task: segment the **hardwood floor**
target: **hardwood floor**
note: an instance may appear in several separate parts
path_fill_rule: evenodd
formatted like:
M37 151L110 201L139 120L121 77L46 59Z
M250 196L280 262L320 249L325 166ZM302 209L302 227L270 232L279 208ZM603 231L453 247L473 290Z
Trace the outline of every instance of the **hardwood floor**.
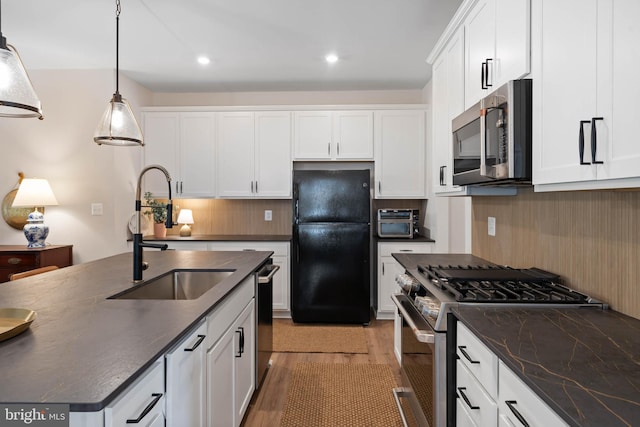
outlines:
M291 378L293 367L299 362L389 364L399 384L400 369L393 351L393 320L374 320L364 329L368 345L369 354L314 353L272 353L272 365L269 369L260 389L253 399L242 424L245 427L272 427L279 426L281 420ZM291 321L276 318L274 322Z

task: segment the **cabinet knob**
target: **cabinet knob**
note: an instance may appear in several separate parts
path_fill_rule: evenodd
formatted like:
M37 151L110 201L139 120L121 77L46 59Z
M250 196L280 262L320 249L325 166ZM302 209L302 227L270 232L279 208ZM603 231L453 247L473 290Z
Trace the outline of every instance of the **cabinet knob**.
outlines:
M19 258L13 257L8 259L8 263L14 265L20 264L22 260Z

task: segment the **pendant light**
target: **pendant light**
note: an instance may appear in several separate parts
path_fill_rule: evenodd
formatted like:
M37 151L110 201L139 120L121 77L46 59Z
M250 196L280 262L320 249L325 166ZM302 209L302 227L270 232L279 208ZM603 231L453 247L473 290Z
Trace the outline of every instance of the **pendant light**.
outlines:
M116 0L116 90L94 134L94 142L100 145L104 144L118 146L144 146L143 137L139 126L127 101L123 98L119 92L119 18L121 10L120 0Z
M35 117L43 119L41 104L36 94L32 84L16 49L11 45L7 44L6 39L3 35L0 27L0 117L28 118ZM0 26L1 24L1 4L0 6Z

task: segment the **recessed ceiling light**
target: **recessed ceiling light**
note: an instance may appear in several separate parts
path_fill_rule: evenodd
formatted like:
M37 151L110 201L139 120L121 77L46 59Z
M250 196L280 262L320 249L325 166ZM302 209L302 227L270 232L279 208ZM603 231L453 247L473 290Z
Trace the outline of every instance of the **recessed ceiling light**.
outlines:
M338 57L336 54L327 54L329 55L325 56L325 61L326 59L327 63L332 64L337 62L339 58Z
M208 57L204 56L199 56L197 59L198 63L202 65L207 65L210 63L210 59Z

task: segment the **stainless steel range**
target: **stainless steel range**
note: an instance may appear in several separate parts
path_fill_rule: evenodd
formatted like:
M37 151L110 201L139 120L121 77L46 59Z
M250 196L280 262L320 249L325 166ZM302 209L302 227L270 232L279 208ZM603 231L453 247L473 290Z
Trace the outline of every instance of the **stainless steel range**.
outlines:
M392 297L402 321L402 387L393 390L405 425L444 427L447 423L447 315L453 307L462 304L489 304L499 306L516 305L520 306L571 307L591 307L605 309L607 305L561 284L559 275L535 268L518 269L490 264L478 265L429 265L425 264L397 276L396 280L403 291Z

